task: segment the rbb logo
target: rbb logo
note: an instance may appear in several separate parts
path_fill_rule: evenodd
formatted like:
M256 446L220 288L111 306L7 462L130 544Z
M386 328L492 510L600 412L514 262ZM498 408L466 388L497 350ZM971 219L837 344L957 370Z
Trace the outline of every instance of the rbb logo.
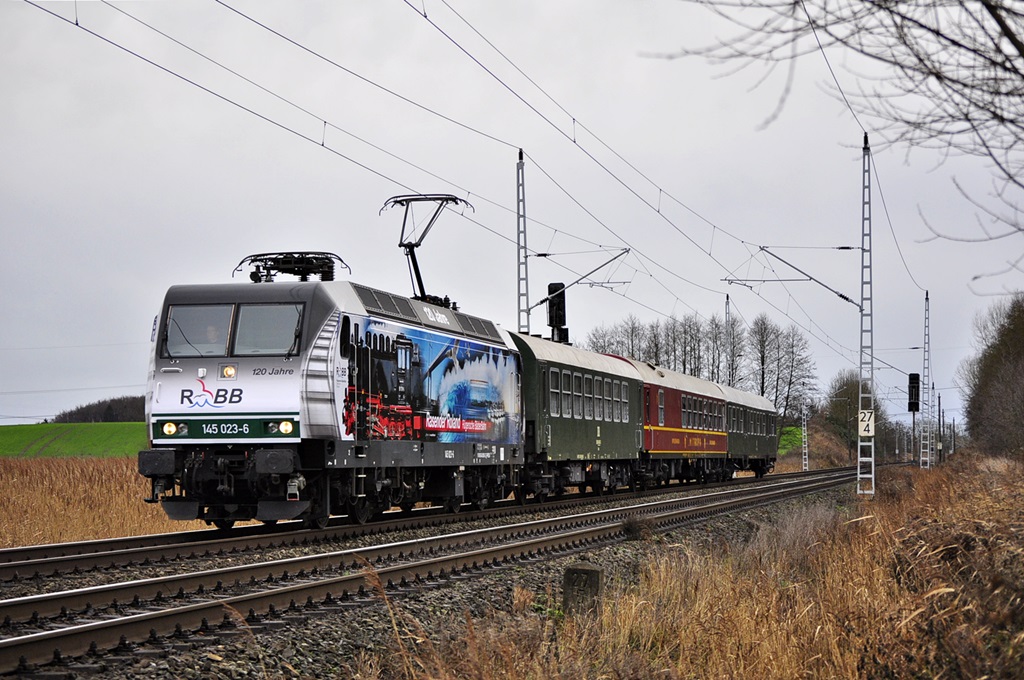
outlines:
M243 390L240 388L226 389L222 388L215 391L205 390L197 394L191 389L182 389L180 395L180 404L191 406L222 406L226 404L236 404L241 402L243 397Z

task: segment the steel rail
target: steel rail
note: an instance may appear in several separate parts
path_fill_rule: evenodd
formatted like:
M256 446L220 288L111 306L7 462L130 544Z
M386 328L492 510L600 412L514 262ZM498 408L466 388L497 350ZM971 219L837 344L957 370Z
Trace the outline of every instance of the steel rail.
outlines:
M745 487L699 495L657 501L566 516L372 546L215 569L29 596L0 600L0 623L21 623L34 619L65 616L69 613L164 597L181 597L187 592L203 593L222 590L225 583L239 584L247 581L282 578L289 574L343 570L349 565L354 568L360 563L378 564L415 555L425 555L470 545L512 540L564 530L568 526L582 526L620 521L633 517L641 517L729 498L743 498L775 486L783 489L800 488L809 481L793 480L755 488ZM844 476L848 473L831 473L828 477Z

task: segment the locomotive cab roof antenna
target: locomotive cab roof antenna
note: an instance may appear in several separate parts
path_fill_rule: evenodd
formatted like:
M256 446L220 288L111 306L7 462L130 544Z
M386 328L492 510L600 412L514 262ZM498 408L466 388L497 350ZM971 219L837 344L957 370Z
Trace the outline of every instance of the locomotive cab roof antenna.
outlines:
M404 208L403 222L399 246L405 249L416 290L415 299L446 307L452 306L448 299L426 294L415 251L422 243L442 212L449 204L462 205L474 210L473 206L466 201L450 194L412 194L395 196L388 199L381 209L380 213L393 206L400 206ZM436 202L435 210L417 239L413 234L417 226L410 219L412 204L420 202Z

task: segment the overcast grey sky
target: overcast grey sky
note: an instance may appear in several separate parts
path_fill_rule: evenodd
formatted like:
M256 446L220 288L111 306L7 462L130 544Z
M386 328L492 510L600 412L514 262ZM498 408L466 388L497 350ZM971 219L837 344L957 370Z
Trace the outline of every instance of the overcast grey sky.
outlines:
M808 333L822 385L840 369L856 367L860 319L856 308L813 283L729 285L725 278L794 278L798 274L756 253L761 244L848 296L859 299L860 253L823 248L860 244L862 130L842 103L824 91L831 82L821 54L799 60L795 90L778 118L766 127L784 83L778 74L760 85L758 68L734 75L698 60L664 60L647 55L705 43L729 32L707 12L668 0L540 0L509 3L423 0L228 2L266 28L211 0L167 2L90 2L0 3L0 216L5 242L0 254L0 424L34 422L82 403L144 391L150 331L165 290L175 283L230 282L233 267L249 253L294 249L333 250L352 266L352 280L406 295L412 292L406 261L398 246L401 212L380 210L388 196L413 192L453 193L473 203L472 221L450 213L435 226L418 254L428 292L452 296L463 309L516 329L516 149L525 150L530 248L559 256L530 259L531 299L541 299L548 281L572 281L629 244L634 252L592 278L620 285L576 287L568 295L568 319L573 339L632 314L647 322L673 314L723 315L726 294L745 323L764 310L781 326L796 321ZM978 161L880 147L874 154L875 347L878 357L906 372L921 370L923 324L924 288L930 290L933 376L949 417L961 418L953 370L971 351L971 318L993 300L968 289L971 278L1003 267L1006 243L970 245L932 237L921 215L945 232L975 235L976 210L953 188L952 175L985 199L989 174ZM906 376L880 364L876 379L890 413L903 418ZM855 88L846 54L829 53L843 88ZM974 283L977 291L998 292L1018 281L986 278ZM544 312L532 315L533 332L544 332Z

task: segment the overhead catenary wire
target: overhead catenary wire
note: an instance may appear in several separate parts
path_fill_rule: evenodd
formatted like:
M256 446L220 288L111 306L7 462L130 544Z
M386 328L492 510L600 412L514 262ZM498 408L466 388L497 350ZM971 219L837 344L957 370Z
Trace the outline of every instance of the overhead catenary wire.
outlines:
M414 10L462 52L562 136L568 139L591 160L649 208L653 210L676 231L725 271L731 271L720 260L713 255L711 247L703 248L660 210L660 198L663 193L681 206L712 227L712 235L718 231L743 244L747 242L715 224L676 198L669 192L652 180L588 129L587 132L659 191L659 205L655 206L581 145L575 135L570 135L541 112L524 97L487 67L433 20L407 0L405 0L407 6ZM578 117L572 114L530 78L490 41L486 38L461 15L452 10L455 15L466 24L506 61L510 64L572 120L573 128L577 126L586 129L579 121ZM786 312L773 305L787 317L802 326ZM616 234L625 243L635 250L629 242ZM764 298L758 291L753 291L757 296ZM448 3L442 0L445 6L451 8ZM824 334L833 341L829 333Z
M290 131L304 139L315 143L326 148L333 153L354 163L358 166L367 170L385 179L394 183L398 186L402 187L408 190L413 190L405 184L394 179L374 169L363 163L359 163L352 158L344 154L342 154L329 147L324 144L323 139L317 140L307 135L305 135L265 116L247 107L241 105L218 93L176 73L169 69L141 56L142 55L134 55L156 66L196 86L203 90L235 105L273 124ZM721 267L725 268L725 266L722 262L712 255L710 248L706 249L697 244L692 238L680 229L670 220L662 214L662 218L668 222L682 235L692 242L696 247L714 260ZM695 283L682 277L679 277L667 267L658 263L652 258L650 258L638 251L637 254L638 257L644 257L664 271L671 273L678 278L688 284L696 286L708 291L715 292L719 292ZM472 126L468 126L453 120L450 122L454 122L464 128L493 139L509 146L514 146L505 141L483 132ZM277 35L291 43L316 55L316 53L303 46L299 43L270 28L265 26L259 22L253 22L262 26L276 35ZM104 40L130 53L135 54L132 51L122 47L115 42L97 34L94 32L79 26L91 34ZM654 209L661 214L660 210L655 206L641 196L634 190L630 188L631 193L635 195L649 207ZM474 222L490 232L500 236L506 240L511 241L511 240L479 222ZM781 310L778 306L771 302L772 307L779 311L785 316L796 321L788 312ZM385 88L384 88L388 93L415 104L416 103L403 96ZM708 221L715 231L721 231L725 234L733 238L736 238L726 231ZM328 62L339 68L341 68L347 72L351 72L349 70L333 61L325 58L321 56L320 58L324 58ZM827 333L824 333L828 339L824 341L826 346L831 348L831 342L835 341L829 337ZM218 0L218 3L230 9L234 12L238 13L242 16L239 12L225 3ZM616 177L620 183L629 188L625 181ZM662 282L658 281L659 284L667 290L671 290ZM683 204L666 192L665 193L685 207L689 208ZM438 113L444 120L451 120L450 118ZM755 291L755 294L765 300L764 296ZM818 335L812 332L811 334L818 339L822 340ZM417 105L420 107L435 113L427 107L423 107L422 105ZM618 238L622 238L612 230L610 231ZM806 330L810 330L798 322L797 323ZM678 295L674 296L677 301L681 301ZM648 275L656 279L652 273L648 272ZM643 304L644 308L650 308L649 305ZM587 132L596 138L596 134ZM355 73L356 77L365 78ZM534 158L532 159L535 164L538 161ZM422 171L429 172L422 168L418 168ZM585 153L593 158L589 153L584 150ZM578 142L574 142L578 147L580 146ZM601 167L605 167L604 165L598 162ZM38 7L36 3L29 3ZM574 238L579 238L570 234L568 234ZM324 121L325 126L329 124L325 121ZM345 131L341 130L347 134L352 134ZM64 18L54 14L54 16L58 16L58 18ZM623 295L627 299L631 299L627 296ZM582 130L587 128L581 126ZM660 187L659 189L659 195L661 192ZM248 17L245 18L254 21ZM499 207L505 208L503 205ZM618 153L617 156L621 157ZM48 11L40 7L39 8ZM473 195L479 195L478 193ZM595 162L597 162L595 157ZM372 83L372 81L368 81Z

